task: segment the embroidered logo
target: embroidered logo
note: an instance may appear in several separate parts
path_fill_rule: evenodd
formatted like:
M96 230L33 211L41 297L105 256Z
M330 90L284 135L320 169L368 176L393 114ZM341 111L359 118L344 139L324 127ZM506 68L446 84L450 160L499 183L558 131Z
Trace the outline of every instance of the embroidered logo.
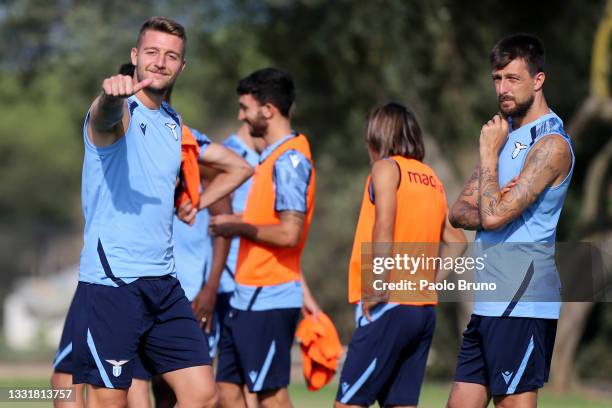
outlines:
M296 168L300 162L300 160L301 160L299 156L295 154L292 154L289 156L291 161L294 168Z
M176 133L176 129L177 125L174 123L165 123L165 127L166 126L171 130L173 135L176 141L177 140L178 142L178 134Z
M130 360L122 360L118 361L114 360L105 360L112 365L113 365L113 369L112 374L113 372L114 377L118 377L121 375L122 371L122 365L123 365L129 361Z
M147 125L143 123L140 123L140 128L143 134L144 136L145 134Z
M512 154L512 159L514 159L518 156L520 152L528 147L527 145L523 145L523 144L519 142L515 142L515 148Z
M513 372L507 371L503 372L502 371L502 376L506 384L508 384L513 374Z

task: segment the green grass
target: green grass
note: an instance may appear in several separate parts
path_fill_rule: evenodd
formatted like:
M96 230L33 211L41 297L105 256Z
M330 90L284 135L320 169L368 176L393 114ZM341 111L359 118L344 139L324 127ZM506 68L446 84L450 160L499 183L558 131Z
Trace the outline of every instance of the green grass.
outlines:
M316 392L309 392L304 384L295 384L290 386L290 395L295 408L323 408L332 406L336 395L336 384L331 384ZM556 395L543 391L540 395L538 408L610 408L612 404L612 399L598 400L584 397L577 394ZM445 405L450 387L450 384L425 384L422 389L419 408L441 408ZM14 380L0 379L0 387L30 388L35 387L48 387L48 379L18 379ZM16 403L0 402L0 408L8 407L25 408L35 408L50 407L51 403Z
M290 395L295 408L316 408L331 407L335 398L337 389L335 384L331 384L317 392L311 392L302 384L295 384L290 387ZM540 393L538 404L538 408L608 408L612 407L612 399L602 400L594 400L585 398L575 394L570 394L561 396L553 395L545 391ZM450 384L425 384L422 389L419 404L419 408L441 408L445 406L450 388ZM492 403L489 407L493 407Z

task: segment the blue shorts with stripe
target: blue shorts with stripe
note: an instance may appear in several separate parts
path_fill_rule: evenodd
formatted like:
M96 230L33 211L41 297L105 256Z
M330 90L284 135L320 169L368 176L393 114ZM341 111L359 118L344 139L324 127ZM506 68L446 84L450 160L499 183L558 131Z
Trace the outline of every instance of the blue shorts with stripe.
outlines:
M548 379L556 334L557 320L525 317L496 317L473 315L464 333L456 367L455 381L481 384L487 387L492 396L496 396L520 393L541 388Z
M53 370L56 372L68 374L72 375L73 371L72 362L73 362L72 349L72 328L74 324L75 313L74 308L75 303L74 296L66 317L58 351L53 363ZM135 361L133 378L145 380L150 380L151 374L143 365L140 356L137 356Z
M365 406L371 406L376 400L382 406L407 405L417 405L426 367L427 358L435 327L435 308L431 306L398 305L385 311L372 321L357 327L349 345L346 360L343 367L336 399L343 404ZM378 308L382 309L386 306L380 305L372 310L372 314L376 314Z
M297 324L300 314L300 308L263 310L259 311L231 309L226 317L224 331L221 337L219 359L217 370L217 382L225 382L237 384L246 384L251 392L259 392L273 390L288 387L290 380L291 358L291 349Z
M136 361L139 356L143 365L151 374L159 374L184 368L211 364L206 337L195 320L190 304L176 278L167 275L162 277L141 278L131 283L117 287L82 282L78 285L73 306L72 341L72 364L73 384L85 383L108 388L128 388L135 374Z

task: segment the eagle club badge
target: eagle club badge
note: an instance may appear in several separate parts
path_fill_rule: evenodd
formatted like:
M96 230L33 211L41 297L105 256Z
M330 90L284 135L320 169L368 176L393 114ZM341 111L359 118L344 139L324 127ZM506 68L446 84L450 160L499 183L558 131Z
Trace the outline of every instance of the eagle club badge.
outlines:
M528 146L523 144L519 142L515 142L515 147L512 153L512 159L514 159L518 156L520 152L528 147Z
M109 363L114 366L112 372L114 377L118 377L121 375L122 371L122 366L130 360L122 360L116 361L118 360L107 360L105 361Z
M176 130L177 124L175 123L165 123L165 126L169 128L171 131L176 141L177 140L178 142L178 133L177 135Z

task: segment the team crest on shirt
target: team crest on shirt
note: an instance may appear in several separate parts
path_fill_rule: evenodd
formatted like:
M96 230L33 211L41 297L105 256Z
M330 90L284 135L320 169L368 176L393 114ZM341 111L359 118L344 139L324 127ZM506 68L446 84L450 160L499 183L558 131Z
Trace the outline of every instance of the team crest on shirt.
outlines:
M169 123L165 123L165 126L169 128L171 131L176 141L177 140L178 142L178 135L176 132L176 127L177 127L176 123L168 122Z
M514 159L518 156L520 152L528 147L527 145L523 145L523 144L519 142L515 142L515 147L512 154L512 159Z
M122 371L122 365L123 365L129 361L130 360L119 360L121 361L113 360L104 360L112 365L113 365L113 370L112 372L114 377L118 377L121 375Z

